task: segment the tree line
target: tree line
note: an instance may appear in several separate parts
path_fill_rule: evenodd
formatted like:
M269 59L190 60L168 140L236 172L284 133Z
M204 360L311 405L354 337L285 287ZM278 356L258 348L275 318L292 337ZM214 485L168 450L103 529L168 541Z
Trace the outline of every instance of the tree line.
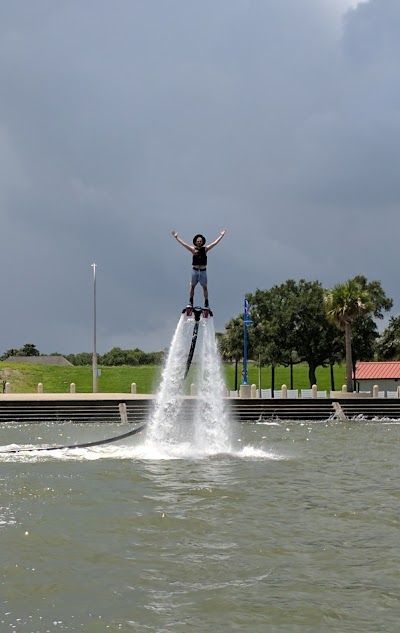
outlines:
M164 351L147 353L137 348L130 350L126 350L116 347L102 355L98 354L98 363L104 366L128 365L132 366L145 365L158 365L162 364L165 355ZM34 344L30 343L26 343L21 349L8 349L0 358L0 360L6 360L11 356L43 356ZM93 354L90 352L83 352L83 353L63 355L59 353L53 353L49 356L62 356L75 366L80 366L91 365L93 361Z
M370 282L363 276L357 276L342 284L337 284L331 289L324 289L319 281L289 280L268 290L257 290L246 295L250 308L250 314L253 324L247 328L248 344L248 358L271 367L271 388L275 389L275 367L279 365L290 366L304 362L308 364L310 386L316 383L316 368L330 366L332 389L335 389L333 378L333 365L346 361L346 383L348 391L353 391L355 384L356 361L385 360L396 360L400 358L400 317L392 317L383 333L379 333L376 321L383 318L385 312L392 308L393 300L386 295L379 280ZM219 346L223 359L238 362L243 358L243 315L238 315L229 321L223 334L218 335ZM237 373L235 388L237 388Z

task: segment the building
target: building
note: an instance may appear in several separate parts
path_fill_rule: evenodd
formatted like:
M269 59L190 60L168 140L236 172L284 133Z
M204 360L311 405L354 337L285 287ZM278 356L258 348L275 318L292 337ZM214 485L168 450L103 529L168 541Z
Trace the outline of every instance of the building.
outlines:
M389 362L357 362L356 367L355 378L357 387L357 391L363 391L372 392L374 385L378 385L379 391L390 392L395 392L400 385L400 361L391 361Z

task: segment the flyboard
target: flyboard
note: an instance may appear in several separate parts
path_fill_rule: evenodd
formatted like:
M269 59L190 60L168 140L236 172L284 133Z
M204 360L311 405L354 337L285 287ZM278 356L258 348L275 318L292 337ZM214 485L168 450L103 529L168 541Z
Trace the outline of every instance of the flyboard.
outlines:
M73 449L93 447L112 443L139 433L146 428L147 424L146 422L123 434L100 440L69 445L61 445L55 446L18 448L3 450L0 449L0 453L11 454L27 452L46 451L53 451L65 449ZM186 378L191 365L197 341L199 324L201 319L207 319L214 316L209 307L194 307L190 305L182 310L182 314L185 314L188 320L194 318L194 324L192 338L183 378L183 383Z
M194 325L191 344L186 364L184 376L184 381L188 374L192 361L196 345L200 320L201 318L206 319L209 317L213 317L213 314L209 307L205 307L203 308L198 306L194 307L189 305L182 310L182 314L184 314L189 318L194 317Z

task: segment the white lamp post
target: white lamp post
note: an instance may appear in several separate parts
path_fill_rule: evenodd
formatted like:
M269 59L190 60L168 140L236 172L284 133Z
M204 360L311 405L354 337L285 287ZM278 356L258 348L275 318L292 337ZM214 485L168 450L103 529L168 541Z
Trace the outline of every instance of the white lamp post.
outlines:
M93 356L92 360L93 382L93 393L97 393L98 389L98 378L97 363L96 340L96 266L98 266L94 263L91 265L93 269Z

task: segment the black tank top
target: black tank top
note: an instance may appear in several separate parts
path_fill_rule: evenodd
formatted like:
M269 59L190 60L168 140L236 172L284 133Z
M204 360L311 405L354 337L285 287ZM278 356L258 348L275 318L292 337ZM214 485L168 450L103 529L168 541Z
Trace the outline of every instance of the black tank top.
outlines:
M207 256L205 247L201 247L196 247L196 251L193 255L192 264L194 266L206 266L207 264Z

